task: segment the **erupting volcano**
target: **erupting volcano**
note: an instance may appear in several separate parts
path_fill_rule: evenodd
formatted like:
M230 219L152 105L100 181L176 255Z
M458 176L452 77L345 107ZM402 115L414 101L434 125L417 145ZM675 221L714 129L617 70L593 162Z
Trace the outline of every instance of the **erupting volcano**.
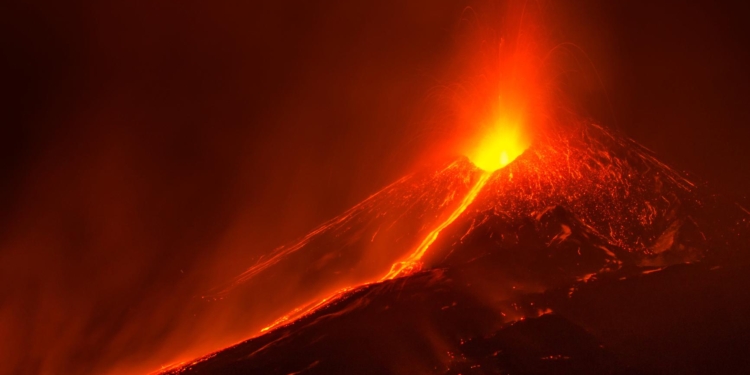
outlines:
M5 35L28 37L29 44L12 40L9 56L20 72L16 92L21 130L7 138L12 152L0 169L19 181L3 185L0 239L0 354L0 374L211 375L250 374L619 375L750 374L750 214L744 190L746 145L733 127L745 124L747 100L736 86L747 67L740 49L723 39L739 38L735 28L705 21L718 15L689 5L634 5L629 2L557 2L486 0L395 2L206 2L98 4L67 7L18 4L31 18L20 18ZM717 155L724 142L744 151ZM55 17L64 7L73 17ZM672 26L680 13L685 26Z
M695 359L686 358L693 348L679 348L660 355L657 367L650 367L653 354L636 346L646 343L649 350L672 344L666 333L684 335L678 325L694 323L691 319L670 323L671 316L683 317L695 300L713 299L713 293L694 283L714 286L732 280L741 285L748 280L732 268L733 249L747 247L748 212L739 206L729 206L656 159L652 153L627 137L595 124L581 122L543 135L513 160L505 159L515 153L497 150L496 170L479 168L465 156L442 167L406 176L294 243L280 248L242 274L223 294L228 298L268 284L254 285L265 273L273 281L289 267L304 273L295 289L307 292L311 303L297 308L265 329L260 336L165 372L170 373L205 374L256 373L465 373L646 373L667 368L673 373L709 371L706 365L716 366L709 348ZM336 284L342 273L349 273L348 286L326 295ZM664 296L664 287L684 285ZM747 337L739 337L733 344L747 342ZM735 301L743 312L749 305ZM700 331L697 338L713 334Z
M735 288L749 282L740 269L750 233L748 210L724 200L658 160L652 152L620 132L573 114L552 100L544 67L550 57L540 58L533 35L520 27L507 38L499 37L493 49L478 54L477 65L486 68L448 95L454 106L455 120L468 129L456 148L463 155L441 164L427 166L402 178L293 243L275 249L229 283L202 297L211 301L242 300L256 319L270 322L254 337L209 355L161 369L166 374L486 374L594 374L705 373L748 365L735 348L747 347L749 327L739 318L715 316L707 319L729 319L741 335L727 337L726 326L702 328L714 305L730 306L741 314L750 313L750 305ZM471 87L471 96L454 94Z

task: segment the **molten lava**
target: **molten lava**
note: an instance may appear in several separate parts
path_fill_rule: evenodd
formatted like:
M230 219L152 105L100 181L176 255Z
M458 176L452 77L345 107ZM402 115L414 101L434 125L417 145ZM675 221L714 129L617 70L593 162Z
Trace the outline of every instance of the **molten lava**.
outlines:
M406 259L393 264L389 272L381 278L379 282L409 275L421 269L421 259L443 230L454 222L474 201L492 175L491 171L484 170L479 176L477 180L454 211L434 229L430 231L410 255ZM332 295L316 302L312 302L296 308L291 312L279 318L269 325L261 329L261 332L266 332L283 324L287 324L299 318L310 314L332 302L340 299L353 289L353 287L346 287L336 292ZM501 168L512 161L506 151L499 151L502 156L502 165L495 169ZM295 251L305 244L304 240L301 245L290 248ZM484 150L488 153L499 152L495 150ZM514 160L523 150L512 156ZM321 231L317 230L307 237L317 234ZM280 257L271 258L278 261ZM371 285L367 283L363 285Z
M174 370L210 374L214 366L225 369L234 366L264 366L262 357L297 339L312 346L339 331L325 324L370 308L386 317L390 308L403 302L389 293L409 287L424 300L437 299L436 305L405 308L394 320L398 322L404 316L422 320L443 319L456 305L455 299L483 301L447 324L489 320L483 330L468 330L462 335L482 337L500 324L538 317L556 309L532 304L522 308L514 293L556 290L572 293L578 286L608 273L701 260L706 239L695 220L681 210L695 200L690 182L654 158L649 152L625 137L573 115L554 116L556 105L550 105L549 80L533 33L510 30L506 38L483 32L468 76L461 80L460 89L449 92L455 123L461 126L452 149L466 156L437 171L406 176L291 245L280 248L258 261L221 293L227 294L235 287L258 302L247 309L268 322L282 314L255 337L219 352L217 360L207 356ZM395 324L385 324L377 330L393 330L397 336L370 334L387 343L384 355L400 351L389 347L410 334ZM453 332L454 326L436 325L413 333L413 337L431 337ZM278 373L300 373L319 365L318 358L331 353L313 355L298 366ZM522 9L518 20L507 25L528 25L530 16ZM454 290L457 294L440 301L443 291ZM545 353L544 360L563 358L557 353ZM418 369L402 369L395 373L424 373ZM428 309L424 315L412 314L421 308ZM381 304L374 302L384 295L390 296ZM370 322L355 327L367 330Z
M520 133L518 128L510 129L502 126L502 121L498 127L484 137L481 144L469 158L475 166L482 170L476 181L459 204L446 219L441 222L423 238L417 247L409 254L407 258L392 265L390 271L377 281L380 282L406 276L422 269L421 259L443 230L450 225L466 211L485 186L495 171L504 167L510 163L523 153L528 146L520 140ZM277 319L271 324L261 329L261 332L266 332L283 324L287 324L312 313L332 302L340 299L354 288L346 287L319 301L310 302L296 308L289 313ZM247 279L268 266L283 259L284 255L297 251L306 244L309 239L330 227L325 225L307 236L298 244L275 256L269 260L253 267L243 275ZM340 223L345 221L349 216L345 215L333 221ZM362 286L372 284L367 282Z
M493 172L504 167L521 155L529 145L527 141L523 139L522 132L519 125L509 125L506 121L500 120L497 125L483 136L478 143L478 146L467 155L474 165L487 172Z
M468 157L474 165L483 171L476 182L466 195L459 206L448 217L426 236L412 254L405 260L394 264L389 273L380 280L389 280L412 272L421 268L420 263L422 257L439 236L440 232L454 222L474 201L477 196L483 189L493 172L506 166L518 157L528 148L528 144L522 141L520 137L520 130L516 127L503 126L504 122L500 120L498 126L482 138L480 145Z
M260 329L262 335L285 326L293 326L302 319L335 305L362 288L413 275L426 268L424 258L436 248L435 244L454 223L475 214L476 201L495 180L498 172L522 155L531 144L529 124L538 122L529 108L543 108L541 74L533 33L527 34L513 29L529 22L531 16L519 10L510 14L524 15L518 22L508 21L502 37L494 31L494 20L473 32L465 44L466 75L461 78L458 90L451 89L445 96L450 102L442 106L452 112L451 126L456 129L456 135L439 153L447 152L464 156L430 178L405 177L336 218L324 224L294 244L281 247L260 259L211 300L224 298L235 288L244 289L233 293L253 296L248 308L258 321L273 322ZM272 292L260 285L274 285Z
M627 301L638 301L643 295L655 301L690 301L686 298L670 298L663 290L680 292L695 276L710 281L723 269L711 262L726 256L725 249L747 248L750 229L745 209L717 206L690 181L655 158L648 150L615 131L581 121L534 138L534 143L513 162L493 172L479 170L463 157L422 180L410 174L281 252L267 268L245 276L243 282L268 286L257 275L268 277L285 264L300 265L303 261L318 266L309 274L323 279L330 273L319 265L330 258L365 258L369 252L397 248L400 253L390 271L331 293L327 289L264 329L261 335L215 353L168 369L168 374L291 373L369 373L434 373L450 375L473 373L517 373L519 354L525 358L520 365L553 369L544 373L572 373L558 370L579 361L585 368L594 357L601 371L576 373L606 373L617 365L599 342L609 336L590 336L603 325L622 328L621 334L630 335L631 324L620 326L601 317L638 315L647 323L639 328L644 337L652 337L652 310L641 304L608 309L625 287ZM390 236L389 230L404 222L378 220L388 215L411 218L409 210L425 198L439 209L417 217L424 223L414 234ZM369 243L380 238L387 238L387 248L352 246L362 240ZM670 324L674 310L665 306L663 324ZM482 151L500 156L506 150L489 148ZM605 302L591 303L591 295Z
M434 243L441 231L455 221L466 209L474 200L485 185L491 175L489 172L485 172L480 175L478 180L464 198L459 207L454 210L449 217L428 234L414 251L406 260L394 264L389 273L384 276L381 281L394 279L399 276L410 273L421 268L420 263L421 259L432 243Z

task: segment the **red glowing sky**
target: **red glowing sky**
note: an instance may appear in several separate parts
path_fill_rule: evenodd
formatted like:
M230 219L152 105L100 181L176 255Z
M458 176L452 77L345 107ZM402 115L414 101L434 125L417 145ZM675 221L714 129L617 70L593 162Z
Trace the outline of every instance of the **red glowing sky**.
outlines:
M436 110L425 97L441 83L457 80L455 20L467 4L451 1L427 1L405 4L395 0L364 5L356 2L293 5L180 2L176 4L10 2L2 13L6 105L9 110L0 137L0 224L0 279L5 287L0 294L0 349L7 355L0 373L23 368L32 373L88 373L122 357L135 362L171 333L174 314L204 286L240 273L258 255L340 213L409 171L445 140L444 129L428 121ZM742 195L750 180L747 141L750 137L747 30L741 5L703 1L676 7L668 1L642 4L585 1L574 4L542 4L558 14L548 33L573 41L586 51L599 76L590 71L570 90L593 117L617 126L675 166L689 170L733 194ZM175 324L187 324L189 317L180 317Z

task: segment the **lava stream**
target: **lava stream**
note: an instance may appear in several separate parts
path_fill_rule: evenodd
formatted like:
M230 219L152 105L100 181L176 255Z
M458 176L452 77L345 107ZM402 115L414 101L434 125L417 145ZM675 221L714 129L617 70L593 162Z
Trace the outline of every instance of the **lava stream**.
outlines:
M451 215L436 228L430 232L410 256L405 260L394 264L389 273L384 276L380 281L390 280L404 273L408 273L421 267L420 261L423 256L432 243L436 240L441 231L457 219L475 199L478 194L486 184L492 173L483 171L476 183L466 195L461 203Z
M456 220L474 200L478 194L486 184L492 174L491 172L483 171L478 180L466 195L459 206L452 212L450 216L434 229L423 239L418 247L404 260L393 264L390 271L378 281L390 280L418 270L421 266L420 261L423 256L432 243L436 240L440 232ZM332 295L318 302L313 302L298 308L286 315L278 319L270 325L261 329L261 332L266 332L283 324L290 323L301 317L309 314L315 311L333 301L337 300L354 288L348 287L336 292ZM361 286L367 285L371 283L366 283Z

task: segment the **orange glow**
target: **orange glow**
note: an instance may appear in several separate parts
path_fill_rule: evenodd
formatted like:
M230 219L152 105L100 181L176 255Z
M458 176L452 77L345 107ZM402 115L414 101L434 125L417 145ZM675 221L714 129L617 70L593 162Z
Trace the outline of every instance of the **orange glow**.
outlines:
M549 65L544 61L545 38L537 29L536 16L520 4L519 10L513 6L500 15L489 13L478 17L462 42L466 49L462 56L464 74L460 77L460 83L448 93L449 103L455 115L455 125L459 130L456 139L459 153L465 155L479 168L488 172L493 172L511 163L532 144L532 136L539 132L548 119L550 92ZM503 23L498 24L497 19L504 19Z
M486 184L492 173L485 172L480 175L478 180L464 198L460 205L451 213L451 215L436 228L429 233L411 255L406 259L393 265L389 273L384 276L380 281L389 280L404 274L412 272L421 268L421 259L429 247L437 238L441 231L456 220L474 200L478 194Z
M275 321L271 324L261 329L260 332L264 333L277 327L292 322L301 317L309 314L321 308L345 295L348 292L352 290L352 288L348 287L335 292L332 296L322 299L321 301L315 302L298 307L288 314L283 316ZM367 283L363 285L370 285Z
M499 12L477 13L457 37L461 47L447 85L438 87L437 99L441 102L435 107L436 126L447 139L435 143L435 154L465 155L480 172L469 166L467 175L456 178L452 193L438 200L437 206L446 208L433 215L410 218L419 224L411 233L413 238L387 230L397 222L378 224L374 232L363 231L371 241L377 239L382 242L365 246L367 257L377 262L362 262L343 271L342 275L321 272L341 254L331 249L319 263L322 271L317 275L316 293L307 292L306 285L299 285L299 295L291 295L280 314L269 318L256 335L261 335L299 320L344 299L354 291L365 286L410 275L421 270L426 256L443 231L465 214L481 192L498 181L490 178L522 155L536 139L547 117L548 87L545 83L547 68L543 62L544 39L537 32L534 13L514 6L509 9L496 9ZM398 191L387 187L383 190L390 199L395 198L397 202L382 202L377 194L310 233L294 245L281 247L262 258L220 292L222 296L235 287L258 277L269 270L280 273L287 268L292 273L298 271L286 266L289 257L301 250L309 251L322 243L321 238L337 236L346 228L358 228L358 221L387 215L389 211L396 212L401 204L418 207L419 197L433 194L430 189ZM379 251L386 246L399 249L398 254ZM395 245L385 240L396 241L402 237L407 239ZM392 185L399 186L410 181L402 179ZM396 227L406 225L402 220ZM330 266L331 270L341 271Z
M476 167L488 172L492 172L505 166L514 160L524 152L529 145L527 140L522 139L520 127L505 120L500 120L495 128L486 134L478 143L476 148L466 154Z
M421 259L443 230L457 219L468 207L474 200L487 183L492 174L486 171L481 174L476 182L463 199L461 203L451 214L448 218L441 223L426 236L409 256L404 260L393 264L389 272L378 281L390 280L397 277L404 276L421 269ZM271 324L261 329L261 334L280 326L293 322L298 319L314 312L330 303L339 299L354 289L351 287L346 287L319 301L309 303L294 309L294 310L278 319ZM362 287L372 283L364 283L358 287Z

